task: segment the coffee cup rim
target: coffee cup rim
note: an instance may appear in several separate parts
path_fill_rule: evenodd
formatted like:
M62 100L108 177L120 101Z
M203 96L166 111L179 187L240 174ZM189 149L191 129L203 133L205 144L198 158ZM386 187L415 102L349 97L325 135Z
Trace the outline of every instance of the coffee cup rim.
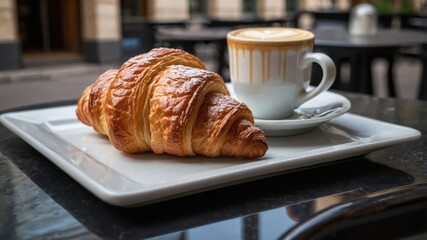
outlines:
M306 30L297 28L281 27L251 27L249 28L241 28L233 30L227 33L227 39L241 43L247 42L248 43L274 43L278 44L283 43L283 44L290 43L297 43L309 41L314 39L315 35L311 32ZM233 35L237 32L242 31L248 30L265 29L265 28L278 29L287 29L300 31L304 32L309 33L309 36L300 39L294 40L288 40L284 39L276 40L266 39L268 40L252 39L244 38Z

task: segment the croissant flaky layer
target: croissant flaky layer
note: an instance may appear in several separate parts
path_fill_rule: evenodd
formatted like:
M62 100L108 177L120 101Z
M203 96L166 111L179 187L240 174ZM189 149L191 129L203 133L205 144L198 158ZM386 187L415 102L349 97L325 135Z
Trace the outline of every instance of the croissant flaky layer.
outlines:
M230 96L223 80L218 74L205 70L205 65L196 57L181 50L164 48L156 48L147 53L132 58L125 62L119 70L111 69L100 75L97 80L83 91L76 111L78 119L85 124L93 127L96 132L108 136L109 140L117 149L130 153L139 153L150 151L158 154L167 153L182 156L189 156L199 154L211 157L222 155L236 157L255 158L263 156L268 149L264 133L258 128L254 126L254 118L248 107Z

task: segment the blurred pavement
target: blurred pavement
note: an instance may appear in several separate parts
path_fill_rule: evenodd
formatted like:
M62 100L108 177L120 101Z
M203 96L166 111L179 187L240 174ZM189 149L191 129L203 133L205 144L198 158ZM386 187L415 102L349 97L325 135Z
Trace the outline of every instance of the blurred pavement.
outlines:
M102 65L85 63L74 63L72 64L59 65L25 68L25 69L9 71L0 71L0 110L22 106L64 100L71 100L79 98L83 89L87 86L94 82L98 75L110 68L115 66Z

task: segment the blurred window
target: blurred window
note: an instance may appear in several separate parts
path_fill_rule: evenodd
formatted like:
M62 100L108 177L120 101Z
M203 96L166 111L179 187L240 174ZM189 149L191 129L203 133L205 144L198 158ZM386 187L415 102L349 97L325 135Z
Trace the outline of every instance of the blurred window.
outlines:
M147 16L147 1L145 0L121 0L121 14L123 18Z
M257 16L256 5L256 0L243 0L243 16L246 17L250 18L251 17L255 17Z
M208 1L206 0L190 0L190 14L193 16L203 16L207 15L208 9Z
M294 16L298 11L298 0L285 0L286 4L285 7L286 5L286 16Z

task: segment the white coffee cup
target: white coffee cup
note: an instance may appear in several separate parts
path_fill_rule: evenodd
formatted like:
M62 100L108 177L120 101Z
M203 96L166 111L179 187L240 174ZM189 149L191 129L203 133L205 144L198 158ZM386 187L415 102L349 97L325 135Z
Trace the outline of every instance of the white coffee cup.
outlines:
M227 39L229 54L230 77L237 99L247 104L252 111L255 118L264 119L284 119L293 115L295 109L305 102L311 99L322 92L328 90L333 83L336 73L336 68L331 58L322 53L313 53L314 34L306 30L290 28L261 27L263 28L247 28L234 30L227 34ZM323 77L318 86L307 92L311 76L311 66L313 62L319 64L323 72Z

